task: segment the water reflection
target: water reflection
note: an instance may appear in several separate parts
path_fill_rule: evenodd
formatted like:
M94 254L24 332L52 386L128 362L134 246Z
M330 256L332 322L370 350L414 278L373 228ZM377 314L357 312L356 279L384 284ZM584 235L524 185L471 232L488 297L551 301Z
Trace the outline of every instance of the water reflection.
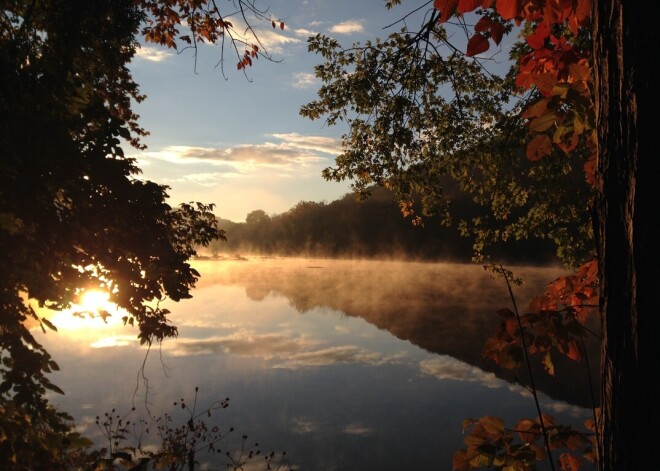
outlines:
M54 399L93 434L93 416L113 408L129 410L136 389L135 403L142 408L146 393L144 378L149 378L148 406L152 412L172 411L172 400L190 396L195 386L200 386L200 404L229 396L231 405L223 414L220 421L254 437L268 449L285 451L301 468L326 470L451 469L451 453L462 445L461 423L464 418L498 414L510 423L535 412L527 391L504 373L482 363L480 347L498 322L495 309L509 305L504 285L476 266L415 263L314 260L252 259L245 261L199 261L195 267L203 274L193 299L170 306L181 335L150 354L143 373L139 371L146 350L136 342L137 331L114 321L101 328L60 329L60 333L43 336L44 343L63 369L53 379L68 395ZM544 408L567 422L579 424L587 415L579 388L553 388L554 381L541 383L548 396L544 398ZM528 283L517 294L522 305L547 282L560 274L559 269L520 269ZM584 383L584 373L574 375Z

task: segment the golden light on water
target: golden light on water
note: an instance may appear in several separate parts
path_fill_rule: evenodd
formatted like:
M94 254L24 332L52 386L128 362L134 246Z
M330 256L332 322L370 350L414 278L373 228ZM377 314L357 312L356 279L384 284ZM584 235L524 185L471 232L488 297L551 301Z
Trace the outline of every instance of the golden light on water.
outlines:
M86 329L114 325L123 324L119 309L115 304L110 302L108 293L100 290L91 289L86 291L81 295L79 303L75 304L70 308L53 314L50 320L59 330L67 330Z
M67 346L75 348L96 348L122 347L137 344L135 333L132 327L124 325L122 318L126 315L126 311L109 301L109 293L98 289L80 290L78 303L74 304L68 309L60 311L54 311L41 308L35 308L39 316L47 319L57 329L56 338L67 338ZM35 325L34 329L40 329Z

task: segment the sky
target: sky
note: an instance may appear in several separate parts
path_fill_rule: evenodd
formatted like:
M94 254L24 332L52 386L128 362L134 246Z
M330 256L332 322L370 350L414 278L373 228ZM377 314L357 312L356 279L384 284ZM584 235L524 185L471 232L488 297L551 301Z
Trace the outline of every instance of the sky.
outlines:
M133 150L129 155L136 158L144 178L169 186L170 205L194 201L215 204L216 216L241 223L249 212L260 208L270 215L283 213L300 201L330 202L350 192L350 182L328 182L320 175L323 169L334 164L334 159L341 151L341 136L348 128L340 126L328 127L323 119L312 121L299 115L300 107L315 99L320 83L314 76L314 65L321 63L321 58L307 51L307 37L322 32L337 39L344 46L386 35L401 28L401 23L387 28L415 8L428 2L421 0L409 0L389 11L385 7L385 0L257 0L258 4L269 8L274 18L285 22L284 30L256 22L258 36L276 63L259 58L247 72L247 77L236 69L237 58L227 50L224 72L217 66L221 56L221 46L204 46L199 49L196 62L191 50L180 52L151 44L143 44L129 67L147 100L135 106L141 125L151 133L144 141L148 148L144 151ZM231 1L218 3L232 6Z
M194 201L216 204L215 215L241 223L250 211L261 209L270 215L283 213L300 201L330 202L350 192L349 182L328 182L321 177L321 170L334 164L334 159L341 151L341 135L348 129L338 126L328 127L323 120L312 121L299 115L300 107L315 99L320 82L314 77L314 66L322 60L307 50L307 37L319 33L329 34L346 46L392 32L383 28L406 12L403 7L387 12L383 0L300 0L257 0L263 7L269 7L273 17L285 21L284 31L267 24L258 25L258 35L276 63L259 58L247 72L248 79L236 67L237 58L226 51L224 78L218 63L221 51L220 46L204 46L199 50L196 64L191 50L180 52L151 44L143 44L130 66L134 78L148 99L134 107L140 122L151 134L144 140L146 151L131 150L128 154L136 158L144 178L169 186L170 205Z

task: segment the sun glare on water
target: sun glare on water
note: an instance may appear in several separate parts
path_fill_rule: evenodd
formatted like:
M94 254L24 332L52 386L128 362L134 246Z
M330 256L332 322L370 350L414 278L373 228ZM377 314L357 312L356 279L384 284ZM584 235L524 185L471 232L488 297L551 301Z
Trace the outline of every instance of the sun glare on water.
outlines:
M117 306L109 301L109 293L98 290L88 290L81 297L79 303L75 304L69 309L57 313L51 318L51 322L60 330L65 330L84 329L112 325L122 324L120 312ZM108 313L107 317L104 313Z

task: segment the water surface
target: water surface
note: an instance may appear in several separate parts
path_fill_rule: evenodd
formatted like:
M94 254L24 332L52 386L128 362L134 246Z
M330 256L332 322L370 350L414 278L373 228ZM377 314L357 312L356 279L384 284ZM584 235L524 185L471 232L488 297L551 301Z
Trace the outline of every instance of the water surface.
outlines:
M197 261L193 263L202 275L192 299L170 304L172 321L179 327L179 337L150 350L143 373L140 369L147 350L136 342L136 330L122 325L117 314L107 325L56 318L59 332L41 337L62 368L52 379L67 393L52 400L74 416L81 429L101 440L93 418L113 409L124 413L136 405L135 415L178 413L172 402L184 398L190 403L197 386L200 407L228 396L231 406L208 419L226 430L232 425L238 433L229 448L238 446L241 433L258 442L262 451L286 451L290 463L304 470L350 470L451 469L451 453L463 446L462 419L496 414L512 425L520 418L536 416L532 399L511 372L499 370L481 360L481 346L500 321L495 310L512 305L504 281L493 278L479 266L435 263L253 258L247 260ZM544 410L565 422L580 425L590 414L584 364L561 365L562 381L539 374ZM515 297L521 307L562 271L555 268L519 267L515 272L527 281ZM210 456L203 458L207 469L220 469Z

